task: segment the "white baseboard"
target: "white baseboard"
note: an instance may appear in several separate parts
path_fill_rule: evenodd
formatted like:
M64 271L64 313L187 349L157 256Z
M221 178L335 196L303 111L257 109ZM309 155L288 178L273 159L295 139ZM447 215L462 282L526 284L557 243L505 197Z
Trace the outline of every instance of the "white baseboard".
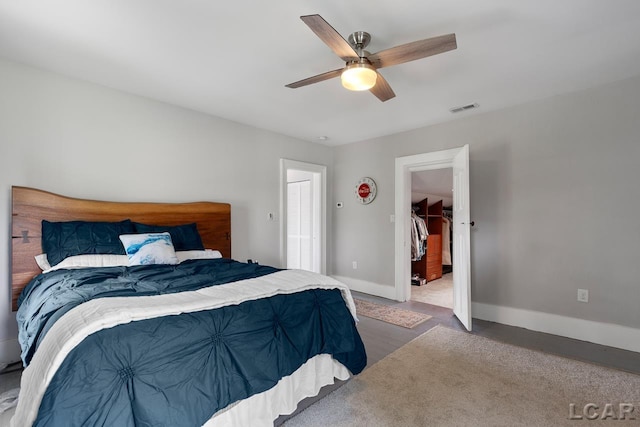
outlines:
M527 329L571 338L603 345L619 348L636 352L640 352L640 329L633 328L620 325L592 321L547 313L474 302L472 306L472 312L473 318L495 322Z
M19 344L17 338L14 339L0 340L0 363L4 363L8 364L20 361L20 355L21 353Z
M352 291L356 291L389 299L395 300L396 296L396 290L394 286L388 286L376 283L344 276L331 276L335 279L347 285Z

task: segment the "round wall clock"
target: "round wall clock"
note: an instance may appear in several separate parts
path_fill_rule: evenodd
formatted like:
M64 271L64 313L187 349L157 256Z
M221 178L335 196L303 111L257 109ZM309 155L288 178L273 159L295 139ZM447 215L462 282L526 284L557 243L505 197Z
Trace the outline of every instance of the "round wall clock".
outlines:
M368 177L363 177L365 178L360 179L356 185L355 192L356 198L360 203L365 204L369 204L375 199L377 190L376 184L374 180Z

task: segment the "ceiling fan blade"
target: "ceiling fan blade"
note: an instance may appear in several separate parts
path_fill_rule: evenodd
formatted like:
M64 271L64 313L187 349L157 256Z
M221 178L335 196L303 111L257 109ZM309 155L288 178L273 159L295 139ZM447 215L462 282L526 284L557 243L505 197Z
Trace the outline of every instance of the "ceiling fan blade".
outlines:
M394 92L388 83L381 74L377 72L377 76L375 85L369 91L374 94L380 101L384 102L395 97L396 96Z
M359 58L358 54L346 40L329 24L319 15L315 14L316 15L308 15L300 17L321 40L331 48L331 50L346 62Z
M456 37L454 33L446 35L440 36L405 44L381 51L371 55L367 58L375 68L381 68L399 64L419 59L453 50L457 48Z
M308 85L316 83L336 77L340 76L343 70L343 68L338 69L327 72L311 77L289 84L285 85L286 87L293 88L297 88Z

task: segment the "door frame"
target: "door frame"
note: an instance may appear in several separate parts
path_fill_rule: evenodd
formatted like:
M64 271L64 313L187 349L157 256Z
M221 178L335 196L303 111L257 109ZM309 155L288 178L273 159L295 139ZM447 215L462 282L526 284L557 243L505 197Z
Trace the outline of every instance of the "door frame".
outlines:
M410 219L411 191L411 173L427 170L433 170L447 168L453 168L456 155L468 149L468 145L463 147L396 158L395 163L395 282L396 300L401 301L406 301L410 299L411 293L411 284L410 280L411 274Z
M321 274L326 274L326 229L327 217L326 213L327 189L327 166L282 158L280 160L280 263L282 268L286 268L287 260L287 170L295 170L308 172L320 175L320 191L316 197L314 190L314 199L319 201L319 228L320 243L319 247L320 259L320 270Z

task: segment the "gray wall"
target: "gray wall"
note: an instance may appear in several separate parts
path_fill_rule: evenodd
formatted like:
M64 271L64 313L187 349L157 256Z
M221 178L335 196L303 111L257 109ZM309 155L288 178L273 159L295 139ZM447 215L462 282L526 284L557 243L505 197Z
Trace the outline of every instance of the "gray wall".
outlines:
M540 311L640 328L640 265L638 251L640 225L635 216L640 204L640 78L491 113L480 114L431 127L331 149L298 140L0 60L0 224L0 267L0 341L15 338L15 319L9 308L9 273L10 185L32 186L75 197L127 201L175 201L214 200L232 202L233 257L279 265L279 223L267 221L267 213L279 210L279 157L329 165L328 272L391 287L394 279L394 225L388 218L394 211L394 158L470 144L472 216L477 225L472 232L472 297L474 301ZM378 197L365 207L355 201L354 185L361 176L372 176L378 184ZM576 302L576 288L590 289L590 303ZM344 208L335 210L335 201L344 201ZM358 270L353 270L350 261L358 261Z
M334 148L334 201L345 201L344 208L334 209L333 274L387 286L394 284L394 227L388 218L394 211L394 161L396 157L470 145L471 214L477 225L472 230L472 301L550 313L640 328L640 223L638 216L640 201L640 76L609 85L494 112L465 117L444 124ZM358 205L353 196L354 185L361 176L373 177L378 185L378 196L371 205ZM578 287L590 290L590 302L586 304L575 301ZM353 270L351 263L358 260L358 270Z
M0 225L0 296L0 342L16 337L15 315L10 312L9 269L10 185L30 186L74 197L120 201L152 201L171 202L205 200L230 202L232 206L232 256L238 260L259 259L263 264L279 265L279 221L268 221L268 212L279 213L279 161L281 157L327 165L330 179L332 156L330 147L298 140L105 88L0 60Z

